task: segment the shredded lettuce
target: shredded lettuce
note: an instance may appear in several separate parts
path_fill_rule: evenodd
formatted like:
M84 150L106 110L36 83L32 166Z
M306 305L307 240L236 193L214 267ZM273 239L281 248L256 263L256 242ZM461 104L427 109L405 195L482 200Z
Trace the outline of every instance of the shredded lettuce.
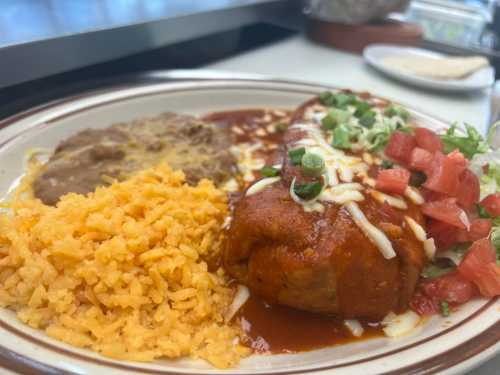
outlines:
M475 154L480 154L488 152L490 148L488 144L477 130L472 126L466 123L464 123L466 135L457 134L456 130L458 125L455 123L445 132L447 133L440 135L444 146L444 151L447 153L451 152L456 149L462 152L468 159L472 159Z

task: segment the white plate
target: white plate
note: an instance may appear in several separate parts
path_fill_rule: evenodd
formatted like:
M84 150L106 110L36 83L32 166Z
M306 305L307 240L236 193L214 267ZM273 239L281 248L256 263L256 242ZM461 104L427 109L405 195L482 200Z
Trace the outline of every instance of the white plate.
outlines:
M441 80L419 76L406 71L387 67L383 64L383 60L388 57L408 57L412 56L419 57L426 57L438 59L447 56L442 54L424 49L385 44L374 44L364 48L363 55L366 61L372 66L378 70L390 76L399 80L419 87L436 90L452 92L463 92L480 90L492 86L495 80L495 70L492 66L485 67L477 71L463 79Z
M277 107L292 108L324 90L321 86L256 79L203 80L148 84L140 86L124 86L72 97L36 108L0 122L0 194L5 194L23 172L23 158L28 149L35 147L52 147L68 136L88 127L104 128L115 122L127 121L143 116L150 116L166 111L200 114L213 111L258 107ZM379 338L297 354L252 356L242 361L239 367L221 372L227 374L299 373L347 375L358 374L403 374L460 373L478 365L500 351L500 299L478 299L466 304L448 318L434 317L412 335L398 339ZM152 363L138 363L112 360L87 350L72 347L48 337L43 333L20 323L9 310L0 309L0 366L16 372L56 374L65 373L118 375L123 374L171 374L175 373L196 374L210 374L221 373L204 362L185 359L174 361L163 360ZM429 116L416 111L411 111L419 123L434 129L443 128L447 125Z

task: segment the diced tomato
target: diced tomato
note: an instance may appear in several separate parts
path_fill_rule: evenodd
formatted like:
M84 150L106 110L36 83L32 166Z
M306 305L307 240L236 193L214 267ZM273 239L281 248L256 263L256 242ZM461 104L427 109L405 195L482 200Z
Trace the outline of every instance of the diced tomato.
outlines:
M459 187L456 195L458 204L467 209L471 209L473 206L479 202L480 192L480 185L479 180L475 174L471 171L469 169L465 169L462 173L459 178Z
M474 280L474 274L475 270L479 269L483 265L492 262L496 262L496 252L491 242L488 238L484 238L474 242L471 246L464 258L458 267L458 271L465 277L470 280Z
M463 215L466 215L464 211L456 204L456 199L452 198L449 198L438 201L431 202L427 202L422 205L422 210L423 214L434 219L441 221L461 229L465 229L467 227L463 221Z
M415 139L412 135L399 131L395 131L391 136L387 145L385 149L385 154L389 157L393 159L406 165L409 163L410 157L412 150L416 147L416 143Z
M451 160L455 165L456 166L458 175L460 175L468 166L468 161L462 153L457 149L448 154L447 158Z
M434 240L438 250L444 250L457 243L457 237L459 230L455 227L446 223L440 221L429 219L426 225L428 236L435 239Z
M436 133L429 129L425 128L417 128L413 131L415 131L415 137L417 145L421 148L431 152L432 153L443 150L442 142L440 138Z
M480 202L480 205L485 209L487 213L493 217L495 217L500 216L500 193L495 193L489 195Z
M481 294L486 297L492 297L500 295L500 267L496 263L492 262L487 264L480 267L476 272L476 276L474 280L475 283L478 287Z
M403 195L406 188L408 184L410 177L410 173L408 170L400 168L394 168L390 169L380 170L377 177L376 182L376 189L385 192L389 193L393 193Z
M464 230L458 230L457 238L457 242L473 242L483 238L489 237L488 236L492 226L492 223L490 219L481 218L477 218L470 221L470 231Z
M433 154L425 149L419 147L415 147L412 151L410 157L409 165L411 169L424 172L428 169L433 159Z
M441 200L451 197L446 194L433 191L432 191L424 187L420 189L420 190L426 202L429 202Z
M476 289L472 283L457 272L452 272L423 283L422 288L427 296L438 300L439 301L446 301L453 304L462 304L469 301L476 293Z
M439 302L436 298L431 298L424 294L422 291L418 290L413 295L409 303L410 308L414 311L420 315L430 315L435 314L439 312Z
M459 177L462 171L458 169L455 161L439 152L436 152L430 165L426 173L428 178L423 186L424 186L430 190L439 192L454 196L458 190L459 182Z

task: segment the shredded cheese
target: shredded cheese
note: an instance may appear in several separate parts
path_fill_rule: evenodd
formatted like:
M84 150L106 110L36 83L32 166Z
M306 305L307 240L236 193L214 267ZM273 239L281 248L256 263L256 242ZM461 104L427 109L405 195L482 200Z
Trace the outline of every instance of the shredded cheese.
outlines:
M339 204L344 204L348 202L355 201L362 201L365 199L363 195L359 191L355 190L346 190L337 192L332 189L328 189L323 191L319 198L320 201L324 201L333 202Z
M383 330L386 336L391 337L398 337L406 335L412 332L419 324L421 320L420 316L416 313L411 310L409 310L402 314L397 315L391 312L386 316L382 322L384 326Z
M433 238L428 238L430 239L427 239L423 242L424 250L427 256L430 260L434 259L436 253L436 249L435 242Z
M414 204L419 205L423 204L425 201L421 194L414 188L410 186L406 186L408 187L405 190L404 195L414 203Z
M344 320L344 325L346 326L353 336L357 337L361 337L364 333L364 329L358 320L354 320L350 319L351 320Z
M375 190L370 189L369 192L372 197L376 200L381 203L386 203L395 208L406 210L408 207L406 203L403 199L394 197Z
M263 190L268 186L273 184L281 179L281 177L277 176L279 177L270 177L262 179L258 181L248 188L245 195L248 196L255 194Z
M412 218L408 216L405 216L405 219L408 224L410 228L413 232L418 240L422 242L426 241L427 238L426 233L423 227L419 224Z
M368 221L364 214L359 207L356 202L349 202L344 205L348 211L356 224L363 232L367 236L370 241L376 245L384 257L384 258L389 259L394 258L396 255L391 243L385 234Z

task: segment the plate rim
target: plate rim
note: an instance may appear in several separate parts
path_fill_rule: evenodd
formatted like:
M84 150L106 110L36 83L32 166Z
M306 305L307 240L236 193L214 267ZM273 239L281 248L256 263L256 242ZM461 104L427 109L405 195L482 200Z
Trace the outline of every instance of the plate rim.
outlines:
M429 357L417 363L396 370L382 373L388 375L408 371L412 373L434 373L445 370L451 370L464 363L475 358L485 350L494 348L491 355L481 360L481 362L497 354L500 350L500 318L496 323L458 346L443 353ZM0 121L0 129L3 129L35 114L82 99L128 89L173 83L163 79L149 82L131 83L125 83L95 90L88 90L31 108L4 119ZM227 85L244 84L252 83L289 85L288 90L279 87L273 90L280 91L298 91L302 93L315 93L322 89L340 89L334 86L310 83L299 81L268 78L236 78L210 78L173 80L173 82L185 84L203 81L218 85L222 88L227 89ZM4 349L17 359L14 364L22 363L32 370L40 371L42 366L47 373L52 374L67 373L66 370L56 367L52 367L4 347L0 343L0 358L5 358ZM171 374L176 372L168 370L162 371L132 366L128 366L126 362L121 364L114 363L104 360L97 360L71 351L71 355L82 356L84 360L94 362L100 365L113 367L118 369L137 372L159 374ZM419 345L447 332L447 330L443 330L438 333L418 342L377 355L359 360L364 361L372 360L376 357L388 355L395 351L402 351ZM326 365L322 367L293 371L280 371L276 373L312 373L354 365L358 360L349 363L337 365ZM142 95L130 95L114 100L102 100L99 105L85 106L85 110L119 101L136 98L140 96L149 96L174 90L167 88ZM496 302L500 298L496 297L487 302L472 314L453 327L455 327L473 319L480 312ZM409 106L412 112L445 126L449 126L448 122ZM435 365L435 361L444 357L448 358L452 353L459 353L455 362L443 368ZM483 346L479 345L484 341L484 337L489 338L489 345ZM0 147L17 137L19 133L3 142ZM48 121L42 121L48 123L59 120L61 116L57 116ZM9 325L0 319L0 326ZM464 358L464 349L467 349L468 357ZM26 336L33 339L28 333L21 332ZM65 116L76 113L80 111L73 111ZM426 367L421 365L431 361ZM52 344L43 342L43 346ZM470 366L479 365L479 361ZM264 86L259 89L269 89ZM303 90L296 90L299 86ZM379 98L386 99L376 95L373 95ZM229 374L230 370L224 372ZM27 130L32 129L31 125ZM199 87L203 89L207 87Z

